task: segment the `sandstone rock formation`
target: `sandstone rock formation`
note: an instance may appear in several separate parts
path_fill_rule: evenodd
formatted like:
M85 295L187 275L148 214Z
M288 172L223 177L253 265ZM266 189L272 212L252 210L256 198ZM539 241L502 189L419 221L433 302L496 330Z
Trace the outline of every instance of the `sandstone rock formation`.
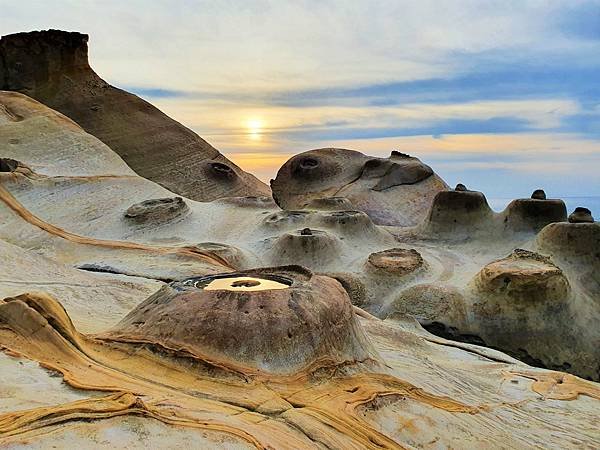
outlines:
M285 209L304 209L314 207L332 197L344 197L352 204L353 208L366 212L377 225L414 226L426 215L434 195L439 191L447 189L447 185L426 165L416 158L394 151L389 158L373 158L352 150L330 148L313 150L294 156L279 169L277 176L271 183L274 198L278 205Z
M401 184L378 191L368 188L406 181L402 155L367 165L366 178L344 192L308 193L306 210L282 210L262 196L228 198L202 203L183 198L135 174L110 148L66 117L19 93L0 91L0 157L7 169L0 172L0 367L5 395L0 403L0 446L122 447L138 441L147 447L188 445L212 448L552 448L594 448L600 446L598 431L600 386L591 380L600 380L598 347L600 223L568 223L553 200L529 199L548 203L548 214L535 218L546 207L512 207L499 214L491 212L482 193L450 190L432 175L412 184ZM379 226L368 207L372 193L389 217L411 216L412 227ZM369 157L349 151L325 151L325 160L335 167L364 166ZM410 180L417 180L429 171L408 159ZM386 197L394 189L404 190L412 205ZM420 189L429 200L418 203ZM302 263L308 268L281 266Z
M88 36L80 33L49 30L9 35L0 38L0 90L9 90L21 92L64 114L75 121L89 133L97 137L125 160L130 167L142 176L158 183L173 192L198 201L209 201L226 196L269 195L269 188L253 176L240 169L199 136L139 97L109 85L94 72L88 62Z
M316 275L299 267L288 266L279 268L253 270L233 273L222 276L208 276L191 279L165 287L139 305L118 324L100 338L132 344L150 344L196 357L205 361L217 361L221 365L242 373L294 374L325 364L334 366L373 360L376 356L357 321L349 299L343 288L335 279ZM298 349L290 353L290 348Z
M568 220L571 223L593 223L594 219L589 209L582 207L578 207L569 215Z

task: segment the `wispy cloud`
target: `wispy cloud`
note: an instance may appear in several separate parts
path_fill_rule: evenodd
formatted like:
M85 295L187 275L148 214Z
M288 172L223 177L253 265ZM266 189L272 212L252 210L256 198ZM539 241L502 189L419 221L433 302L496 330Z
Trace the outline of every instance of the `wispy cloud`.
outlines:
M600 1L474 0L437 1L367 0L355 2L332 0L272 1L145 0L117 1L59 0L52 2L0 0L0 29L5 33L53 27L90 33L90 60L99 74L113 84L134 91L202 135L242 165L268 180L288 155L320 146L343 146L381 155L398 146L427 159L449 180L471 181L498 194L548 183L570 195L593 193L600 196L599 162L600 146ZM260 123L260 130L248 126L248 122ZM577 172L577 183L569 182Z

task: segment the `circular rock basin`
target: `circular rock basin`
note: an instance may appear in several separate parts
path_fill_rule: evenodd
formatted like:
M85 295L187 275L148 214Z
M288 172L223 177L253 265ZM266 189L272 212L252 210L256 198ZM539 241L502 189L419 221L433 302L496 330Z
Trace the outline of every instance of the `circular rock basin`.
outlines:
M412 249L394 248L370 254L368 258L368 263L370 267L378 270L399 275L401 275L413 272L423 266L424 262L422 257L416 250Z
M278 276L263 277L243 276L211 276L197 279L192 279L185 282L186 285L209 291L220 290L235 291L259 291L287 289L291 286L292 282L289 278Z

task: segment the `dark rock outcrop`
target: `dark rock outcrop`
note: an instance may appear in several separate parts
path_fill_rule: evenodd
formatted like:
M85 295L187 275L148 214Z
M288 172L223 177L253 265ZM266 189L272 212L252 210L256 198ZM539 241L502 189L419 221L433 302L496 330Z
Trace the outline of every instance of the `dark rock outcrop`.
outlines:
M594 219L589 209L582 207L576 207L574 211L569 215L568 220L571 223L593 223Z
M537 199L533 198L525 199L518 199L514 200L508 205L503 213L505 226L509 229L515 231L533 231L537 232L550 223L565 221L567 217L565 203L559 199Z
M483 193L475 191L461 190L449 190L437 193L433 200L429 213L422 226L424 232L436 235L441 233L459 236L465 233L471 233L476 230L485 228L491 224L494 216L493 212L490 208Z
M49 30L7 35L0 40L0 89L21 92L68 116L115 151L140 175L158 183L175 193L198 201L211 201L220 197L255 195L269 195L269 188L253 176L243 171L195 133L169 117L147 102L136 96L108 84L93 71L88 62L88 35L74 32Z
M546 200L546 195L545 191L541 189L538 189L534 191L531 196L532 199L542 200Z

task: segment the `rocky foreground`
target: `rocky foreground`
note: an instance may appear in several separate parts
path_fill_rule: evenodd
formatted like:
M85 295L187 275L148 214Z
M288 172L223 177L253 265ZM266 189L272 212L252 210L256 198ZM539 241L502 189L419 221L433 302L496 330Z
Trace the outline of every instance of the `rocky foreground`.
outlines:
M187 446L209 448L599 448L600 440L600 226L583 207L569 215L561 199L548 199L541 189L494 214L483 195L460 184L454 190L419 159L394 151L389 158L374 158L348 149L320 149L298 154L283 165L269 188L225 159L204 140L138 98L106 84L89 68L85 35L52 31L4 36L0 43L0 199L0 445L13 447L154 448Z

